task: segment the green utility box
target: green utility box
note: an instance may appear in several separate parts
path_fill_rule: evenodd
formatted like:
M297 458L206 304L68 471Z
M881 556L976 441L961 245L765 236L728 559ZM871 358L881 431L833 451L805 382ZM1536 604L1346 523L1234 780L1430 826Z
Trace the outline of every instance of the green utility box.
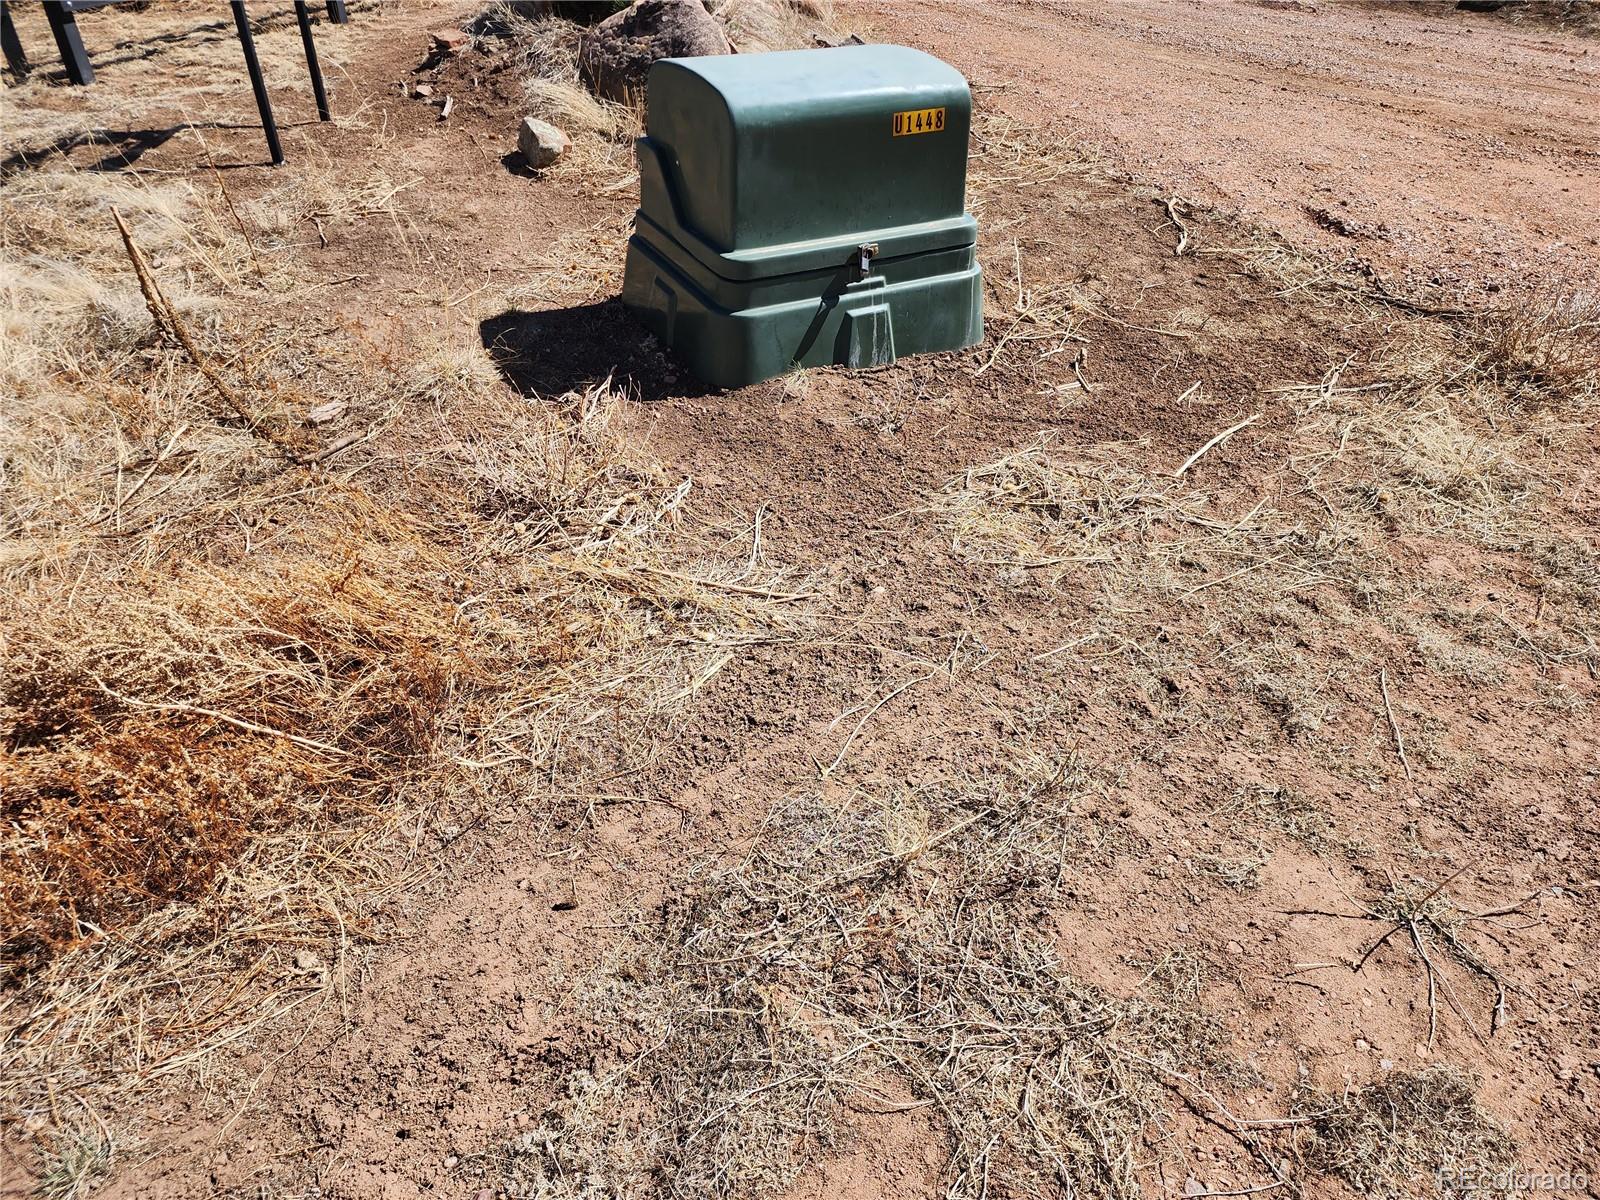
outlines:
M732 388L776 376L794 367L834 364L859 367L887 364L904 354L962 348L981 339L981 278L975 255L976 221L965 210L965 178L971 107L968 85L956 70L925 53L899 46L877 45L661 60L649 72L647 132L637 143L641 198L627 257L622 299L627 306L706 383Z

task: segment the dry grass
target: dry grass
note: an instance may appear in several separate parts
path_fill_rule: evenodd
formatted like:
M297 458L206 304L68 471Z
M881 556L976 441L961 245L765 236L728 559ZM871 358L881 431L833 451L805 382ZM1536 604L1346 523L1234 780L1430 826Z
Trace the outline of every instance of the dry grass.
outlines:
M944 1186L953 1197L1060 1188L1107 1196L1137 1195L1144 1131L1163 1109L1168 1088L1226 1064L1217 1050L1218 1032L1196 1011L1196 977L1173 960L1150 965L1139 993L1117 997L1071 977L1025 916L1054 902L1064 881L1091 867L1083 848L1104 843L1080 810L1105 784L1071 761L1032 764L1015 775L829 797L802 793L770 813L740 861L694 863L672 900L575 991L572 1016L605 1038L596 1067L568 1075L543 1127L518 1139L484 1169L500 1172L510 1194L548 1196L655 1193L730 1197L769 1194L790 1185L817 1154L845 1144L854 1112L911 1114L922 1136L945 1149Z
M500 3L489 6L475 21L472 28L478 37L508 44L516 72L521 79L529 114L557 125L574 138L590 137L601 141L628 144L641 132L641 115L636 109L612 103L594 95L582 82L576 58L585 27L571 20L553 16L531 18L521 14L514 5Z
M710 7L713 15L724 27L737 52L744 53L815 48L819 38L831 44L838 42L843 35L839 16L831 0L717 0Z
M457 489L412 493L400 513L355 488L334 489L298 514L300 545L279 545L261 561L94 584L51 580L15 597L20 610L59 613L7 637L4 870L9 967L27 983L7 1004L6 1107L33 1111L64 1084L90 1096L146 1083L196 1063L202 1053L305 998L286 947L315 947L314 985L342 982L351 943L383 938L387 921L372 918L423 863L399 834L532 773L577 784L589 765L590 743L627 744L645 724L668 720L742 646L783 634L800 593L755 561L662 555L661 540L688 492L621 464L606 433L607 396L576 397L574 419L459 445Z
M1484 366L1496 381L1519 396L1527 395L1544 402L1573 406L1593 404L1600 382L1600 296L1590 291L1559 288L1517 297L1510 305L1487 312L1477 319L1474 335L1479 342Z
M1289 450L1263 482L1234 491L1228 473L1188 469L1140 442L1066 450L1048 433L1014 454L957 476L923 511L948 531L955 552L991 570L999 586L1058 593L1084 607L1052 662L1102 670L1115 662L1158 710L1170 710L1185 680L1212 651L1162 639L1161 632L1193 621L1212 630L1230 670L1226 686L1271 711L1293 739L1308 741L1339 715L1338 685L1367 692L1375 666L1350 631L1377 628L1403 635L1432 670L1494 680L1530 661L1544 669L1596 663L1595 545L1579 526L1562 516L1561 494L1584 491L1568 448L1587 435L1595 411L1579 353L1566 357L1562 388L1526 374L1505 382L1488 365L1509 355L1504 341L1484 343L1436 330L1398 339L1359 374L1340 363L1321 380L1262 388L1278 415L1250 424L1219 416L1216 426L1242 442L1264 438ZM1422 579L1391 550L1396 535L1423 535L1522 560L1541 593L1537 623L1473 603L1464 582ZM1541 310L1540 335L1523 330L1516 345L1566 346L1576 321L1565 308ZM1306 629L1320 630L1314 662L1307 655Z
M462 570L418 529L352 489L328 504L324 516L341 518L341 533L322 542L314 555L283 552L264 570L133 571L119 581L116 605L85 604L93 585L70 598L59 584L38 586L14 598L34 619L15 623L3 643L6 756L0 764L0 786L13 832L0 852L7 973L18 976L83 940L125 926L168 902L195 902L250 841L311 810L337 820L340 806L380 805L435 749L442 719L469 686L486 682L484 656L437 588L418 586L419 578L458 579Z
M641 460L610 428L619 401L607 386L564 397L524 399L510 392L481 348L441 337L393 351L300 316L323 282L292 266L299 244L361 232L422 263L430 252L404 207L405 180L349 176L308 157L283 187L242 207L254 254L207 179L172 184L40 166L0 181L7 405L0 428L0 630L0 913L7 992L0 1004L0 1111L38 1133L39 1172L65 1195L105 1164L110 1140L70 1132L121 1115L143 1089L181 1078L294 1011L343 1002L364 950L393 934L397 900L435 874L491 796L542 788L568 797L666 725L742 648L803 629L808 589L720 530L700 531L685 516L692 485ZM248 411L230 411L181 347L153 323L109 214L117 206L200 353Z
M1309 1169L1337 1175L1358 1192L1388 1200L1428 1193L1448 1197L1478 1193L1475 1187L1453 1182L1450 1173L1481 1169L1486 1175L1507 1169L1516 1159L1512 1139L1476 1104L1475 1081L1449 1066L1439 1065L1416 1072L1398 1071L1368 1086L1348 1086L1342 1094L1330 1096L1306 1088L1295 1106L1308 1123L1296 1131L1291 1144L1296 1159Z
M1291 632L1306 593L1331 594L1321 605L1325 618L1338 623L1357 621L1373 552L1347 523L1319 523L1302 506L1277 507L1269 490L1245 503L1171 475L1178 463L1157 463L1147 445L1119 444L1066 452L1047 434L1028 448L955 478L924 512L949 532L955 552L991 570L1001 587L1058 593L1070 600L1062 643L1040 655L1038 671L1047 676L1066 671L1089 675L1101 687L1140 695L1150 715L1183 723L1219 719L1220 714L1192 711L1184 702L1186 688L1217 651L1166 634L1188 622L1200 622L1226 655L1232 687L1257 713L1264 709L1294 737L1310 736L1328 718L1330 701L1323 698L1331 678L1361 666L1360 649L1352 647L1327 660L1313 663L1293 645Z
M97 86L81 89L56 86L46 69L0 91L0 124L6 155L23 154L34 162L72 146L102 146L113 163L140 147L132 132L149 128L159 137L190 136L183 128L190 121L203 130L216 126L257 125L257 117L234 26L226 12L200 0L168 0L139 12L136 27L93 15L83 16L80 26L98 74ZM315 110L293 9L287 4L252 8L258 54L269 85L280 98L274 109L282 125ZM318 20L315 33L321 68L334 87L360 29ZM36 63L49 63L55 46L40 9L19 9L14 17L21 37ZM183 113L182 123L165 124L175 106ZM284 90L295 93L289 104L280 99ZM119 40L116 33L136 28L136 32ZM295 133L286 132L292 156Z
M35 1193L46 1200L71 1200L88 1195L94 1184L110 1170L115 1157L115 1147L102 1125L81 1124L52 1135L43 1153L44 1167L39 1176Z
M622 283L617 264L623 259L625 246L632 232L632 216L624 219L607 218L592 226L563 233L537 258L516 285L505 292L505 301L512 306L540 309L553 305L571 306L601 302L616 295Z
M1214 810L1214 814L1251 831L1262 830L1285 836L1315 853L1325 853L1334 847L1334 826L1329 814L1300 793L1288 787L1251 785L1242 788L1227 802Z
M115 374L123 357L136 347L150 319L120 243L106 236L114 206L137 226L145 251L158 264L179 260L199 274L192 283L180 277L168 295L180 311L202 325L215 314L215 300L204 289L232 285L240 276L245 250L206 206L198 205L190 183L146 184L129 179L52 168L24 173L0 185L0 329L0 384L20 403L8 405L2 419L17 421L33 398L57 379L91 371Z

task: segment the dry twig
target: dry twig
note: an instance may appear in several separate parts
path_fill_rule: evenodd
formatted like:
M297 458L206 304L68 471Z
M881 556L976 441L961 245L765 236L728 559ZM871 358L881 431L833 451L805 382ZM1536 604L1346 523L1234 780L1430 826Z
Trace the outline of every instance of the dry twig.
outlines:
M1169 197L1164 202L1164 207L1171 222L1179 230L1179 238L1174 250L1174 256L1182 256L1189 243L1189 229L1177 210L1181 202L1175 197Z
M1194 452L1173 474L1173 478L1180 478L1208 452L1234 434L1261 419L1264 414L1256 413L1240 421L1215 435Z

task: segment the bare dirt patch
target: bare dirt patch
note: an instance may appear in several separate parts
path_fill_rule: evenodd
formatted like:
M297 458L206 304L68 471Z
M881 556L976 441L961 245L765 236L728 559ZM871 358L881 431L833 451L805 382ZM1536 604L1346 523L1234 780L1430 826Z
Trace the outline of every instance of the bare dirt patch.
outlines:
M1102 146L1110 161L1165 190L1261 221L1303 245L1370 263L1409 293L1429 289L1474 295L1562 278L1593 288L1600 255L1599 124L1593 99L1600 88L1600 54L1595 39L1555 25L1518 24L1437 4L1264 3L1168 4L1157 1L1100 7L1069 4L995 5L977 22L956 4L923 5L910 20L889 5L865 10L886 29L915 29L921 44L967 70L973 82L999 86L990 103L1015 115L1049 113L1076 143Z

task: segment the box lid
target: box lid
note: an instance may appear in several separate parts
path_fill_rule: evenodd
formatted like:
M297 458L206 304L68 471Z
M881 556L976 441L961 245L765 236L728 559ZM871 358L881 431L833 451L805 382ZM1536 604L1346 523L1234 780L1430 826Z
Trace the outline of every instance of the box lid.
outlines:
M965 176L971 105L968 87L960 73L931 55L902 46L872 45L810 50L661 60L650 70L647 133L640 141L641 211L719 274L733 278L804 270L849 253L862 242L877 241L886 255L974 242L976 223L965 212Z

